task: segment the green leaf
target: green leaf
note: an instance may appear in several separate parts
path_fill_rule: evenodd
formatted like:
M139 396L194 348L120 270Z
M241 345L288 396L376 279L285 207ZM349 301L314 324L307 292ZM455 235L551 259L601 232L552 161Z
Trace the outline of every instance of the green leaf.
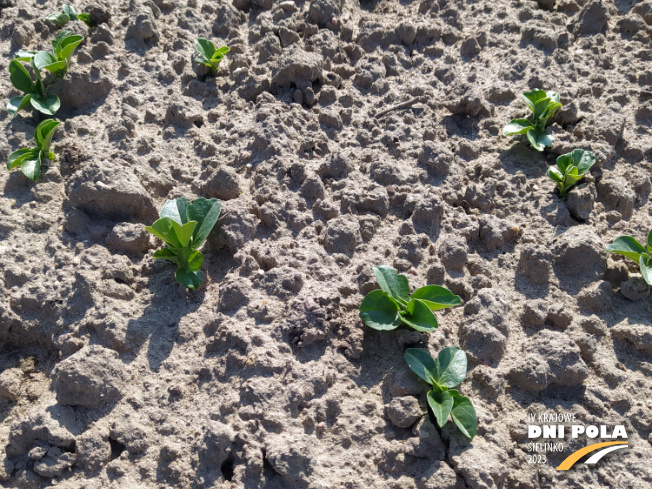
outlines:
M465 378L467 370L467 358L465 352L457 347L445 347L438 355L435 361L436 375L435 380L439 386L451 388L460 384Z
M18 111L30 105L30 101L32 96L30 93L22 97L15 97L11 98L7 105L7 111L10 116L14 116Z
M41 151L35 151L33 157L25 158L21 165L21 170L23 174L31 180L36 181L39 177L41 173Z
M530 129L527 133L527 137L530 142L534 148L538 151L543 151L546 146L552 146L552 137L550 136L544 131L539 132L534 129Z
M14 58L15 60L25 62L30 62L30 60L39 52L35 51L30 51L20 50L15 53Z
M545 125L549 125L557 110L562 107L561 103L550 101L541 117L545 121Z
M179 266L179 261L176 253L172 250L166 247L161 249L154 252L153 257L156 259L164 259L175 263Z
M44 69L47 65L48 66L58 62L57 58L52 54L46 51L42 51L37 53L34 57L34 64L37 69L40 70Z
M453 407L451 411L451 417L456 425L467 438L472 439L475 435L477 431L477 417L476 412L470 400L466 397L461 395L455 390L450 390L448 391L453 399Z
M198 198L188 205L186 212L187 218L198 223L194 233L191 245L193 249L198 249L206 239L217 222L221 212L221 203L215 199L210 199Z
M367 294L360 305L360 316L366 325L374 329L386 331L395 329L402 323L398 317L399 308L395 301L391 298L382 290L374 290Z
M196 271L192 271L185 269L179 268L175 274L176 279L178 283L191 290L196 290L203 282L201 271L197 270Z
M404 352L404 357L410 368L415 374L430 385L435 385L435 380L437 372L435 361L427 351L422 349L409 348Z
M534 112L536 103L540 100L548 97L545 91L540 89L534 89L534 90L522 93L522 97L530 109Z
M550 104L550 99L546 97L537 101L534 108L533 115L533 119L535 123L540 119L542 119Z
M185 197L175 199L171 200L167 200L159 214L161 218L167 217L171 219L179 224L185 224L188 220L187 215L187 211L188 203Z
M639 262L640 256L643 254L648 254L646 250L637 240L630 236L620 236L614 240L614 242L608 245L606 249L609 252L613 252L624 256Z
M652 229L651 229L648 234L647 237L647 243L648 253L651 254L652 254Z
M68 4L64 4L62 8L62 11L68 15L73 21L77 15L76 11L74 7Z
M93 21L90 14L86 13L79 13L77 16L78 19L82 21L91 29L92 29L97 26L97 23Z
M65 12L61 12L55 13L49 15L45 17L45 19L55 24L60 28L64 27L71 19Z
M192 271L199 270L203 262L203 255L200 251L193 250L193 253L189 257L187 264L188 269Z
M219 60L223 59L225 55L229 52L230 52L230 48L226 46L223 46L216 50L214 54L213 54L211 58L215 60L215 59L219 59Z
M172 224L174 228L176 235L182 247L188 247L190 243L194 230L197 225L197 221L190 221L182 225L172 220Z
M560 171L559 169L553 166L549 167L549 168L547 173L549 177L559 184L563 183L564 177L564 176Z
M529 120L525 119L514 119L503 128L503 136L508 136L520 134L525 134L533 125Z
M199 53L202 56L207 60L211 59L216 51L215 47L212 41L208 40L204 38L198 38L195 42L195 48Z
M460 305L462 302L460 297L452 293L451 291L444 287L436 285L430 285L417 289L412 295L412 299L419 299L425 302L429 307L433 311Z
M381 288L396 300L405 302L409 301L410 293L408 280L406 276L401 274L397 274L396 270L388 266L382 265L374 268L374 273Z
M437 320L430 308L424 301L417 299L412 299L407 306L407 313L399 312L399 315L403 322L414 329L421 332L426 332L435 330L438 326Z
M178 239L172 223L175 221L168 217L163 217L154 222L154 223L151 227L147 225L146 230L156 236L175 249L182 247Z
M59 98L55 95L50 95L44 98L37 95L33 95L30 99L31 105L38 111L47 115L53 115L57 112L60 107L60 102Z
M432 390L428 392L427 397L428 404L433 412L439 427L442 428L447 422L454 403L453 399L448 391L441 390L435 385Z
M71 57L75 50L84 39L82 35L72 35L64 37L58 45L58 52L56 53L59 60L65 60L66 64L69 65Z
M10 170L22 164L25 159L31 157L37 157L33 152L38 151L33 148L26 148L24 149L20 149L12 153L9 157L7 164L7 169Z
M652 285L652 259L648 259L646 255L641 255L639 259L639 268L642 276L645 281L648 285Z
M19 90L26 93L32 93L35 89L34 83L31 77L23 65L18 60L12 60L9 65L10 79L14 87Z
M585 175L590 168L595 164L596 159L595 155L591 152L580 149L576 149L572 151L572 157L574 166L578 168L578 174L581 176Z
M559 156L556 160L556 164L560 171L562 175L566 173L567 169L573 164L572 155L571 153L566 153L568 154L563 154Z
M35 131L34 137L36 144L39 149L45 153L49 153L52 139L56 129L60 124L60 122L50 119L46 119L40 123L37 127Z

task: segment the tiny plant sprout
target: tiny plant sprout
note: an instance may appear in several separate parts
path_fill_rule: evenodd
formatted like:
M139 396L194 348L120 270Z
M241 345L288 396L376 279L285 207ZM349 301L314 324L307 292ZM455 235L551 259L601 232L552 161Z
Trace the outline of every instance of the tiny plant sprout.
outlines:
M374 329L387 331L395 329L403 323L418 331L426 332L435 330L438 326L437 319L433 312L440 309L461 305L461 299L444 287L434 285L430 285L417 289L411 296L407 276L397 273L394 268L386 266L374 267L375 275L381 288L367 293L360 306L360 316L366 325Z
M96 23L92 21L90 14L86 13L77 13L74 7L68 4L64 4L61 12L51 14L46 17L47 20L62 28L70 21L81 20L91 29L95 27Z
M35 71L44 69L52 73L61 78L67 73L75 50L84 39L82 35L73 35L68 31L61 31L52 42L52 52L43 51L39 52L31 51L19 51L16 55L15 60L19 61L30 62L35 67Z
M19 166L24 175L34 181L38 179L41 173L41 167L44 160L55 160L55 155L50 150L52 140L55 130L60 123L51 119L46 119L37 126L34 135L34 139L36 143L36 147L17 150L10 155L7 164L8 171Z
M650 230L647 236L647 241L645 246L641 244L634 238L630 236L621 236L615 239L614 242L607 246L606 250L615 253L622 255L633 260L639 264L639 269L643 278L648 285L652 285L652 230Z
M60 107L60 99L55 95L47 95L39 70L35 66L34 56L31 56L30 61L37 80L33 81L30 75L18 59L12 60L9 65L10 79L14 87L24 93L25 95L11 98L6 107L10 116L14 116L18 111L29 106L46 115L54 115Z
M230 50L227 46L216 49L212 41L202 38L198 38L195 42L195 48L201 57L195 59L196 61L209 67L213 76L216 75L220 62Z
M457 347L447 347L442 349L435 360L426 350L410 348L406 350L404 356L409 366L413 372L432 387L427 396L428 403L440 428L446 424L450 415L455 424L466 437L471 439L475 436L477 429L477 418L475 410L469 398L461 395L458 390L452 389L464 380L467 370L467 358L465 353Z
M556 166L551 166L548 171L548 176L557 183L559 191L559 195L562 199L571 187L577 183L589 170L594 164L596 160L595 155L591 152L580 149L576 149L571 152L559 156L556 161Z
M176 281L188 289L195 290L203 283L200 268L203 262L203 254L198 251L217 222L221 211L221 204L215 199L209 199L199 198L190 203L184 197L166 201L160 213L160 218L151 226L147 226L146 230L165 242L166 246L153 254L154 258L168 260L177 264Z
M525 119L514 119L503 128L503 136L510 136L520 134L525 134L532 145L537 151L543 151L544 147L552 145L552 137L546 131L546 127L550 124L555 113L562 106L559 95L552 91L546 91L539 89L535 89L531 91L523 93L522 97L532 112L531 120Z

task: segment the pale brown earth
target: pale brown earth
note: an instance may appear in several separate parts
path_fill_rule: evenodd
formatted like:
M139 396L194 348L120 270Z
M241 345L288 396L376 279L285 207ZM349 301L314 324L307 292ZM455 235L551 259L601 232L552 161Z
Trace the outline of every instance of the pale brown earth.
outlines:
M66 78L54 88L63 100L54 148L58 158L35 185L18 172L0 171L0 486L8 488L322 488L429 489L652 488L652 298L640 284L634 263L606 253L605 246L622 233L643 240L652 226L650 175L652 159L652 1L617 0L393 1L139 0L89 3L75 0L74 5L105 21L90 34L81 22L71 28L87 36ZM204 288L187 293L174 281L172 264L151 259L159 244L144 231L167 198L219 197L228 213L205 247ZM376 286L371 266L388 264L409 275L413 287L443 283L465 300L462 306L439 314L440 328L434 333L378 332L362 326L357 309L364 295ZM427 348L434 354L446 345L459 345L469 353L469 373L460 390L477 406L479 434L469 443L452 424L435 429L425 411L425 388L409 370L401 355L407 346ZM565 473L554 469L569 453L596 440L578 439L540 464L528 464L526 414L573 412L582 423L626 426L629 448L608 455L596 467L580 464ZM57 30L42 19L61 4L36 0L0 0L0 51L5 67L17 49L46 49ZM538 154L522 138L502 138L501 129L510 119L528 114L519 94L534 87L559 91L564 106L553 123L554 147ZM591 149L598 159L589 176L562 201L544 172L557 156L574 148ZM0 113L1 158L30 142L36 122L27 111L12 119ZM214 79L193 64L193 41L201 35L232 48ZM4 99L16 95L5 69L0 85Z

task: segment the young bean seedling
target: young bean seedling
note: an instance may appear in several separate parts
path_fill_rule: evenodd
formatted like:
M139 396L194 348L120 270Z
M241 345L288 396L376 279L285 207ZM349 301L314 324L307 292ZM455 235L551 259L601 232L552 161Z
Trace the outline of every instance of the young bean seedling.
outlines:
M195 42L195 48L201 57L194 60L209 67L213 76L216 75L220 62L230 50L226 45L216 50L213 42L204 38L198 38Z
M81 20L92 30L97 25L91 18L90 14L86 13L77 13L74 7L68 4L64 4L61 12L51 14L46 17L47 20L62 28L70 21Z
M75 50L84 39L82 35L73 35L68 31L61 31L52 42L52 52L42 51L18 51L14 59L18 61L29 62L35 67L35 71L45 69L50 72L61 78L66 74L70 66L72 56Z
M11 98L6 107L10 116L14 116L18 111L29 106L46 115L54 115L58 110L60 106L60 99L55 95L47 95L45 87L41 78L39 70L35 67L34 58L29 59L37 80L35 82L26 69L19 60L15 59L9 63L10 80L14 87L24 93L25 95Z
M559 197L562 198L566 195L567 191L581 179L595 163L596 159L595 155L591 152L580 149L576 149L571 152L559 156L556 161L556 167L551 166L548 171L548 176L557 183L559 191Z
M151 227L147 225L146 230L153 234L165 242L166 246L153 254L154 258L169 260L178 265L175 275L177 282L189 289L196 290L203 282L200 269L203 262L203 256L199 249L206 239L219 218L221 210L221 204L215 199L208 200L203 198L196 199L190 204L184 197L166 201L160 213L160 217Z
M652 285L652 230L650 230L647 236L647 241L645 246L641 244L634 238L630 236L621 236L615 239L614 242L607 246L606 250L615 253L620 254L635 261L639 264L639 269L643 278L648 285Z
M36 143L36 147L32 148L19 149L11 154L7 162L7 169L10 170L19 166L24 175L34 181L38 179L41 173L41 167L44 160L55 160L55 155L50 150L52 140L55 130L60 123L51 119L46 119L37 126L34 135L34 139Z
M406 350L404 356L411 370L419 377L432 386L427 396L428 403L440 428L446 424L450 415L455 424L466 437L471 439L475 436L477 429L477 418L475 410L469 398L461 395L458 390L452 389L464 380L467 370L467 361L466 354L457 347L445 347L434 360L426 350L410 348Z
M444 287L436 285L430 285L417 289L411 296L408 280L405 275L398 274L394 268L386 266L374 267L374 273L381 288L367 293L360 306L360 316L367 326L377 330L394 330L401 324L405 324L414 329L422 332L433 331L439 326L433 311L456 306L461 304L461 299Z
M550 124L555 113L562 106L559 95L552 91L545 91L538 88L528 92L524 92L522 96L528 106L533 113L531 120L525 119L514 119L503 128L503 136L508 136L520 134L525 134L532 145L538 151L543 151L546 146L551 146L553 138L546 131L546 127Z

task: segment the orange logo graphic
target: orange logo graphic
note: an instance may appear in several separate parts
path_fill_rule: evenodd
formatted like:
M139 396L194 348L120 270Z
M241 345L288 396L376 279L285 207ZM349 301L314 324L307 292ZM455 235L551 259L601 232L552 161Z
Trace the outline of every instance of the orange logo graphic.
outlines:
M555 470L569 470L579 459L588 454L597 450L597 453L593 454L584 464L595 464L605 455L613 451L628 447L628 442L624 441L616 441L614 442L605 442L593 444L576 451L567 457Z

